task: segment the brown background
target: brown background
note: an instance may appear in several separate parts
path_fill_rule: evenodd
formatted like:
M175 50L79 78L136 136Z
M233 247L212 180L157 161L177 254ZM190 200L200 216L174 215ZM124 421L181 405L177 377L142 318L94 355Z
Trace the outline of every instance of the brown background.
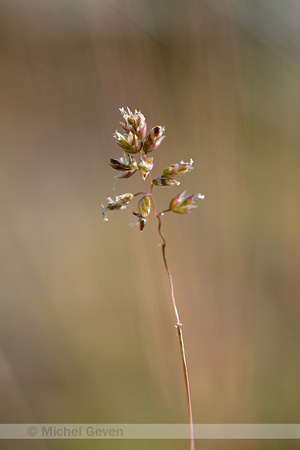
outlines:
M154 217L142 233L126 225L132 220L131 207L111 215L104 225L100 210L107 197L146 188L138 176L116 182L108 158L121 156L112 136L120 121L119 106L141 109L150 126L166 125L166 139L155 153L153 175L158 177L167 165L192 158L196 169L182 179L180 188L156 189L158 206L164 210L171 197L183 190L207 195L197 210L188 216L166 215L162 224L168 241L167 251L186 341L195 423L300 423L299 355L300 281L300 151L299 113L300 107L299 4L290 0L284 2L264 0L185 0L44 0L2 0L0 7L0 98L1 186L0 423L183 423L187 421L185 393L173 312ZM0 441L0 449L188 449L188 443L179 441ZM297 449L298 441L198 441L196 449Z

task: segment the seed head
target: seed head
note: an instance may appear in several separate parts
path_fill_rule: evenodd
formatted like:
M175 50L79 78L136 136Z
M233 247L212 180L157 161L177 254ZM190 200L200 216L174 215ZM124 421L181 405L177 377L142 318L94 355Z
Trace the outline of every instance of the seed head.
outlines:
M189 196L185 196L185 191L184 191L171 200L169 207L170 210L176 213L183 214L189 213L198 206L194 204L195 200L203 199L206 197L205 196L198 193L198 194L191 195Z
M153 184L157 186L166 186L168 187L173 186L180 185L180 181L179 183L177 180L167 177L162 176L153 180Z
M173 177L181 175L192 170L193 169L192 164L193 166L193 161L194 160L190 159L189 163L184 163L184 161L180 161L179 163L171 165L172 166L168 167L163 171L162 176L165 177Z
M122 134L117 131L116 131L114 135L114 137L116 140L118 145L122 148L128 153L138 153L142 150L143 144L141 140L132 132L131 131L127 134L122 135Z
M133 212L133 213L137 218L128 225L132 226L139 223L140 229L142 232L148 220L148 217L150 213L151 209L151 204L149 196L146 196L142 197L138 204L138 212Z
M145 118L141 112L136 110L133 114L127 106L127 110L126 112L124 108L120 108L120 111L124 119L125 123L121 123L121 125L126 132L132 132L137 135L137 137L141 140L145 137L147 129L147 126Z
M165 127L161 126L154 126L147 135L147 122L141 111L135 110L134 113L128 108L120 108L121 115L123 116L124 122L120 122L124 131L123 134L117 131L115 132L114 137L119 147L123 149L124 153L123 157L116 159L110 159L110 165L114 170L119 171L115 178L121 178L125 179L131 177L135 172L139 171L143 181L149 176L151 187L150 193L142 192L135 194L127 193L116 197L115 199L109 198L107 206L103 206L102 211L104 221L107 221L107 214L112 211L126 208L126 206L136 195L143 195L138 204L137 211L133 213L136 219L128 225L138 224L142 232L147 222L151 207L153 185L164 187L177 186L181 183L177 179L178 176L186 173L193 169L193 160L191 159L187 162L181 161L164 169L160 177L153 179L149 174L153 168L153 158L148 156L149 153L158 148L164 138ZM185 214L190 212L197 207L195 200L204 199L204 195L198 194L187 196L183 192L171 200L168 208L157 215L159 216L168 211L172 211L179 214ZM140 153L140 161L139 164L132 155Z
M126 193L116 197L115 200L109 197L107 206L102 208L102 212L104 221L108 221L107 216L108 213L114 210L120 210L125 209L127 204L134 198L134 195L130 193Z
M145 159L141 157L141 161L138 167L139 168L142 179L145 180L151 170L152 170L153 166L153 158L149 157Z
M136 161L131 155L124 152L124 156L119 159L111 159L109 165L114 169L118 171L122 172L114 178L128 178L132 176L138 169L138 166Z
M163 134L165 130L165 127L159 126L155 126L157 127L152 128L150 132L147 136L144 143L143 148L143 150L146 154L152 151L157 148L165 137Z
M148 217L150 213L151 209L151 204L149 196L148 195L143 197L142 197L138 204L138 211L140 215L144 217Z

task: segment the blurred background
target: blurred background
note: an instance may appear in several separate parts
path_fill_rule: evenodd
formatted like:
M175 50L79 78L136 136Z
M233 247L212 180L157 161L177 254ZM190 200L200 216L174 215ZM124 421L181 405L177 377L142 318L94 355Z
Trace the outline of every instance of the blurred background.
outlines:
M171 198L183 191L206 194L198 209L188 216L168 214L163 219L169 263L174 279L175 291L186 343L195 423L300 423L299 355L300 285L300 127L300 4L295 0L208 0L2 0L0 4L0 97L1 186L0 421L6 423L184 423L188 420L183 376L174 318L155 220L153 216L143 233L126 225L133 219L131 207L109 216L109 223L102 222L101 207L109 196L146 189L138 174L128 180L116 180L108 160L122 155L112 136L122 119L118 107L142 110L149 127L164 125L167 137L154 153L154 178L168 165L192 158L196 169L181 179L181 187L155 189L159 210L166 208ZM33 441L1 441L0 449L188 449L187 441ZM196 449L295 449L300 442L295 441L197 441Z

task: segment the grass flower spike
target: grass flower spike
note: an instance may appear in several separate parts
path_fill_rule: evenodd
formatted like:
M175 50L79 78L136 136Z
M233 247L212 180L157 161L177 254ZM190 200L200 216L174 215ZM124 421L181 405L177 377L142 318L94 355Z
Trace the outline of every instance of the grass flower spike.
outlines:
M153 158L151 157L147 157L145 160L142 156L141 159L141 161L138 167L142 178L144 181L152 169L153 167Z
M138 218L129 224L129 226L131 226L138 223L142 232L148 220L148 217L150 213L151 209L151 205L149 195L142 197L138 204L138 212L133 212L133 214Z
M169 177L165 177L161 176L153 180L153 184L156 186L166 186L168 187L173 186L180 185L180 182L174 179Z
M134 174L138 169L138 166L136 161L131 155L124 152L124 156L119 159L119 160L115 159L111 159L110 161L110 165L112 168L121 172L120 174L115 177L118 178L128 178Z
M192 164L193 166L193 161L191 158L189 163L185 163L182 161L181 160L178 164L174 164L164 170L162 174L162 177L175 177L179 175L181 175L192 170L193 169Z
M171 200L169 207L170 210L176 213L182 214L186 214L191 212L194 208L197 208L197 205L195 204L195 200L205 199L204 195L198 194L191 195L189 196L185 196L185 192L183 192Z
M121 123L121 125L126 132L131 132L135 134L141 140L145 137L147 129L147 126L145 118L141 112L136 110L134 114L131 112L129 108L127 108L127 113L124 108L120 108L120 111L125 121L125 123Z
M107 216L108 212L116 210L125 209L127 204L134 198L134 195L130 193L126 193L119 196L117 196L115 200L109 197L107 206L102 208L102 212L104 221L108 221Z
M163 134L165 130L165 128L161 126L157 126L153 128L152 128L150 132L146 138L144 142L143 149L144 153L146 154L153 151L154 150L160 145L162 141L165 137Z
M116 130L114 137L116 140L118 145L128 153L134 153L132 154L138 153L141 151L142 147L142 142L138 137L137 135L130 131L128 134L123 135L117 131Z
M169 207L161 212L157 212L154 194L154 187L168 187L177 186L181 183L175 178L193 170L193 159L186 163L181 161L166 168L159 177L153 179L151 173L154 167L153 156L149 157L148 153L155 151L161 144L164 138L165 127L161 126L154 126L147 135L147 124L144 115L139 111L133 112L129 109L119 108L125 122L120 122L124 133L115 132L114 137L117 143L123 150L123 156L118 159L110 159L110 166L120 173L115 177L126 180L139 171L143 182L148 178L149 188L148 192L128 193L117 196L114 200L108 197L108 205L102 208L103 220L107 221L107 213L117 210L123 210L136 197L141 196L137 206L137 210L132 213L136 217L128 226L139 225L139 230L143 231L152 211L158 222L158 233L162 241L162 255L169 282L171 299L176 321L176 325L179 342L187 400L190 429L190 450L194 450L194 440L191 398L189 380L182 328L176 303L172 277L166 255L166 240L162 232L162 216L168 212L174 212L180 214L188 214L198 206L194 202L205 197L201 194L185 195L185 191L179 194L170 201ZM139 155L140 163L131 155Z

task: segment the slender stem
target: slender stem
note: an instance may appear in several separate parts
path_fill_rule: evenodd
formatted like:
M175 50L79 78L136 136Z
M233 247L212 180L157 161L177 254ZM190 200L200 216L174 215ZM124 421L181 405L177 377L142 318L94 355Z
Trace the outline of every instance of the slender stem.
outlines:
M139 195L147 195L147 193L145 192L139 192L135 194L134 193L134 197L135 197Z
M164 210L159 213L159 216L162 216L167 212L171 211L169 208L165 210Z
M189 383L188 372L185 349L184 342L183 338L182 325L180 321L178 310L176 305L173 282L172 275L170 270L168 264L166 256L166 240L161 230L161 214L169 210L162 211L161 213L157 213L154 199L153 194L153 186L152 180L149 173L149 178L151 183L151 187L150 196L152 202L154 215L158 218L158 232L162 240L162 252L165 268L167 272L169 281L172 303L176 319L176 326L179 340L181 356L182 360L187 399L189 419L190 433L190 450L194 450L194 435L193 422L192 409L190 387Z

